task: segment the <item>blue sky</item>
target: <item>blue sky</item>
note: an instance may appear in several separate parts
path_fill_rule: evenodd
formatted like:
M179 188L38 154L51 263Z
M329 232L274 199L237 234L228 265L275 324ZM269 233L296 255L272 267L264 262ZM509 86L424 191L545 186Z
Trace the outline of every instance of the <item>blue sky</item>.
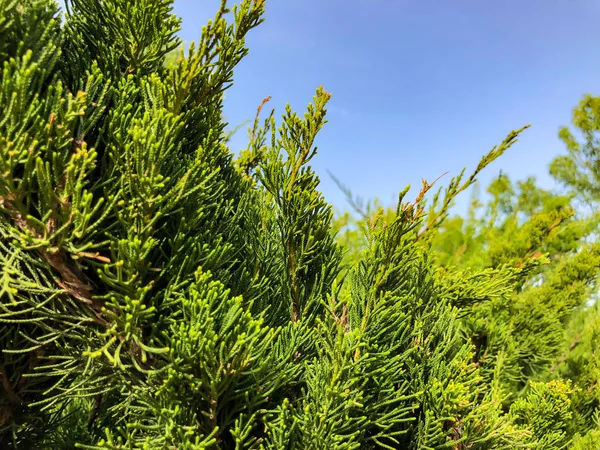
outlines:
M544 186L552 186L546 170L551 159L565 150L557 137L559 127L570 123L571 111L584 93L600 94L600 26L600 1L588 0L267 0L266 22L248 35L249 54L238 67L233 88L227 94L225 115L233 126L253 117L259 102L270 94L279 118L286 102L301 113L320 85L333 94L329 109L329 121L318 138L319 153L312 164L322 180L321 188L327 199L340 209L346 205L343 196L327 174L328 169L362 198L378 197L390 204L406 183L418 187L422 177L431 181L446 172L454 176L465 166L472 170L481 156L513 129L531 124L518 143L479 178L485 184L501 170L517 180L534 174ZM217 12L219 0L175 0L175 11L183 20L182 38L187 42L198 39L202 25ZM245 127L232 141L232 150L238 152L246 142Z

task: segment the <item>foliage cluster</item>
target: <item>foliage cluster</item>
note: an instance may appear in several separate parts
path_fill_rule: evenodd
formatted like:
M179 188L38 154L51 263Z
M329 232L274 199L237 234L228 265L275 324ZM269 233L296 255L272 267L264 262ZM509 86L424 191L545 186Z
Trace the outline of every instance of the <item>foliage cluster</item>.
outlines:
M489 209L498 212L493 222L447 220L453 199L475 182L477 174L516 142L517 130L486 155L470 177L458 176L428 204L426 194L433 186L426 182L414 202L401 193L396 208L364 217L360 245L350 261L335 237L333 210L318 190L319 180L310 166L330 95L320 87L302 117L288 107L278 123L273 112L261 121L259 106L247 148L236 158L229 150L222 112L224 91L232 84L234 68L247 53L244 36L263 21L264 1L245 0L228 11L224 1L214 19L205 26L199 43L177 51L179 22L169 0L67 0L64 18L54 0L0 0L0 262L0 448L175 449L332 449L378 448L437 449L591 448L600 433L597 350L600 316L587 303L600 258L596 246L583 244L594 232L592 219L580 220L571 207L572 197L556 197L527 183L518 186L523 196L507 195L509 184L500 186ZM575 346L559 357L576 324L583 324ZM583 179L561 171L564 182Z

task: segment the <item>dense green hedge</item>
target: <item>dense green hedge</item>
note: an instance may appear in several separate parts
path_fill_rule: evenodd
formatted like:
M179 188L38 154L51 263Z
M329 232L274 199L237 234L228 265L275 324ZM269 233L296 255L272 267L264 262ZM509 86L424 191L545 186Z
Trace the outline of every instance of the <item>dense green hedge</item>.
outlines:
M349 265L343 262L343 250L332 231L332 208L318 191L319 181L309 164L317 152L313 142L324 122L329 94L320 88L302 118L288 108L277 124L272 113L261 121L259 108L247 149L235 159L228 148L222 115L224 89L231 85L234 66L246 55L244 36L262 21L264 1L246 0L228 12L224 6L204 29L200 43L177 51L179 23L168 0L69 0L64 18L53 0L0 0L0 355L0 448L41 448L296 449L348 449L353 448L466 449L563 448L573 442L585 449L599 436L592 419L598 401L587 404L589 415L580 418L571 401L580 388L568 380L529 380L536 371L514 357L539 364L538 355L523 354L505 334L518 332L499 315L485 364L472 327L509 302L522 280L540 267L541 257L529 257L517 264L500 264L493 267L442 267L435 261L432 245L454 197L473 182L477 173L514 143L516 131L484 157L472 178L455 178L434 204L425 204L426 183L415 202L400 197L396 211L367 218L363 231L364 244ZM535 331L541 308L518 325ZM507 404L507 385L525 390ZM586 264L597 264L598 255L590 250ZM578 289L585 290L590 278L582 275Z

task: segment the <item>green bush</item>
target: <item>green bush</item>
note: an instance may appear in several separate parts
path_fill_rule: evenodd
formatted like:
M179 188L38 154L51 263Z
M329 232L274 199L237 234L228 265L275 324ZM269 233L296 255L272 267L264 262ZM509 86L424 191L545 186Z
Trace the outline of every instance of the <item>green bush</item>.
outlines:
M302 118L288 107L278 126L272 113L261 123L258 110L247 149L236 159L227 148L222 94L231 84L234 67L246 54L245 35L263 21L264 1L244 0L229 12L223 7L203 30L201 41L182 52L177 35L179 24L168 0L69 0L64 21L52 0L0 0L0 106L0 349L0 448L336 449L371 448L443 449L510 449L568 442L560 421L536 395L505 412L499 365L491 376L477 363L474 346L464 331L464 314L473 305L507 296L527 266L441 273L433 262L430 235L442 221L454 196L473 182L476 174L514 143L517 131L483 158L473 177L454 179L443 200L426 209L424 194L431 186L426 184L415 202L407 202L401 194L395 213L376 217L364 228L365 247L355 264L346 269L332 229L332 210L318 190L319 181L309 164L316 153L315 137L324 123L329 94L320 88ZM569 403L559 391L556 402Z

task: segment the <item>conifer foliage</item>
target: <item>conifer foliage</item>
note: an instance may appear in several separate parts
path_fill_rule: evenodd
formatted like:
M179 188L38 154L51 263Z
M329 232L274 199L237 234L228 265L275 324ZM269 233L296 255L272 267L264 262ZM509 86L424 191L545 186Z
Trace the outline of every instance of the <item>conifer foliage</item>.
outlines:
M224 92L232 83L234 68L247 53L244 36L263 21L264 1L246 0L228 10L224 1L215 18L205 26L199 43L179 51L179 23L168 0L67 0L64 17L53 0L0 0L0 288L0 448L175 449L350 449L358 448L467 449L563 448L564 432L536 408L548 387L542 384L510 412L504 411L501 374L483 370L461 324L465 308L481 299L501 296L527 267L441 275L432 261L430 232L438 227L453 197L475 179L455 178L442 202L427 209L424 198L428 183L414 203L401 196L394 214L375 217L364 229L365 248L352 270L346 271L332 231L332 209L318 190L319 181L309 164L316 154L315 137L325 122L328 93L320 88L302 118L288 107L279 126L272 113L260 125L259 108L247 148L236 159L229 150L222 113ZM517 132L483 158L477 172L513 144ZM563 385L551 395L562 412L571 388Z

